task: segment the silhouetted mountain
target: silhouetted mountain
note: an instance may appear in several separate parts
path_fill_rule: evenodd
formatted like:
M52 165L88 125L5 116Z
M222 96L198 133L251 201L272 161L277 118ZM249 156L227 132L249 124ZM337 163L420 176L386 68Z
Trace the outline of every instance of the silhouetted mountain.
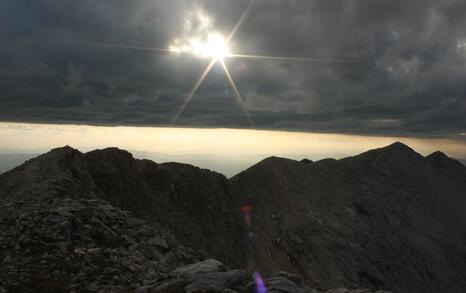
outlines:
M101 289L120 292L132 288L138 292L194 292L200 290L215 292L250 291L251 278L245 271L229 269L217 261L205 259L213 256L233 268L245 268L252 257L258 269L271 278L266 282L270 292L317 292L303 284L322 290L339 287L389 289L398 292L462 292L466 284L466 216L463 211L466 206L466 167L438 151L424 158L400 142L389 146L340 160L328 159L315 162L307 160L297 161L275 157L266 159L228 180L221 174L184 164L172 163L157 164L151 161L134 159L130 153L114 148L94 151L84 154L70 147L54 149L0 176L0 284L11 291L27 292L29 287L39 286L33 292L97 291ZM252 240L246 241L246 231L239 207L246 204L254 207ZM286 270L303 278L287 273L272 274L280 270Z

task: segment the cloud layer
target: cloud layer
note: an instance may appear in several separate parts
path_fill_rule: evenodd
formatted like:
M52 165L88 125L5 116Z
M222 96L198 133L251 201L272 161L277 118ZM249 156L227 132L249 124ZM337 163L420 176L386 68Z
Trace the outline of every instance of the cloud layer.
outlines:
M296 62L232 59L226 61L258 127L266 129L295 130L391 135L446 136L465 139L466 126L466 2L459 0L434 1L428 0L381 0L331 0L311 1L257 0L232 44L232 50L238 53L296 57L310 57L353 62ZM37 0L0 1L0 121L15 121L123 125L165 125L169 123L189 92L208 61L191 57L103 46L109 44L166 48L175 38L185 37L187 29L200 29L192 17L201 6L212 18L214 28L226 36L248 4L248 0L209 0L201 1L173 0L103 0L99 1ZM248 127L248 123L220 67L215 67L178 121L179 125L197 127Z

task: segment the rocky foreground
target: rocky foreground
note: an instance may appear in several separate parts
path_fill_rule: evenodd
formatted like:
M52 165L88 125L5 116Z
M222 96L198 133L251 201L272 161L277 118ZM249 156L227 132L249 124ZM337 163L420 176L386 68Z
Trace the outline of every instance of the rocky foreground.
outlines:
M42 196L40 202L32 198L10 202L1 206L0 231L0 247L2 254L0 270L0 292L133 292L138 293L151 292L155 293L172 292L256 292L256 287L250 273L240 269L232 270L222 263L183 246L164 228L148 225L145 221L132 217L129 212L123 211L102 200L86 198L73 199L54 190ZM276 272L265 282L269 292L310 293L321 292L305 286L299 276L283 272ZM326 292L373 292L369 290L354 291L343 289L335 289Z
M396 292L463 292L466 284L466 167L438 152L424 158L405 145L397 143L387 147L342 160L296 161L271 157L230 179L214 172L178 163L157 164L147 160L135 160L129 152L112 148L84 154L70 147L55 149L0 176L0 292L265 292L257 288L249 262L253 254L256 267L263 275L268 292L285 293L324 292L381 292L385 290ZM247 230L240 206L253 206L252 243L246 240ZM368 289L334 289L339 287Z

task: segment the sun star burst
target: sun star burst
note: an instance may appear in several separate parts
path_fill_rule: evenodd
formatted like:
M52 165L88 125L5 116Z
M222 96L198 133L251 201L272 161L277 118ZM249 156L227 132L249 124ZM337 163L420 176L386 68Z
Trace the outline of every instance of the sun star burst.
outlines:
M177 39L167 48L157 48L134 46L107 44L85 43L89 45L125 49L129 49L151 51L157 53L167 53L186 54L201 58L210 59L209 63L203 71L186 98L183 103L175 114L170 125L174 125L201 85L216 63L219 63L224 71L230 85L251 126L255 129L255 124L232 76L225 62L225 58L251 59L260 60L306 62L340 63L355 62L359 62L352 60L341 60L317 58L310 58L288 57L260 55L252 55L236 54L231 51L229 45L237 33L256 0L251 0L231 31L226 38L218 32L214 32L210 30L213 22L212 19L203 13L202 9L198 9L196 16L201 28L202 34L183 40Z

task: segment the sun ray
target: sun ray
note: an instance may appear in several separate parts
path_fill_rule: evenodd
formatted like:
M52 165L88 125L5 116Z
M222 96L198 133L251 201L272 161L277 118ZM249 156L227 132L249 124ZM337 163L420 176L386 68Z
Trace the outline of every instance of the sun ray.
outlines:
M253 128L256 128L254 121L253 121L246 104L244 102L234 81L224 61L220 59L220 63L222 66L228 79L230 84L234 91L237 98L237 99L241 105L250 123Z
M255 2L257 0L251 0L248 6L243 13L233 29L226 39L225 42L228 44L236 34L238 31L244 20L248 14L251 8Z
M343 60L335 59L315 58L311 58L289 57L272 56L262 55L254 55L234 54L230 54L229 57L243 59L269 60L284 61L297 61L312 62L333 63L356 63L361 61L355 60Z
M213 67L217 61L216 59L212 59L211 61L204 71L186 99L180 108L177 112L170 124L172 126L175 124L180 115L184 110L187 105L190 101L206 77Z
M167 48L159 48L151 47L137 46L123 45L113 44L97 43L87 42L83 42L85 43L80 43L78 44L89 46L99 47L106 48L115 48L126 49L139 50L146 51L159 52L168 53L173 52L171 49Z

